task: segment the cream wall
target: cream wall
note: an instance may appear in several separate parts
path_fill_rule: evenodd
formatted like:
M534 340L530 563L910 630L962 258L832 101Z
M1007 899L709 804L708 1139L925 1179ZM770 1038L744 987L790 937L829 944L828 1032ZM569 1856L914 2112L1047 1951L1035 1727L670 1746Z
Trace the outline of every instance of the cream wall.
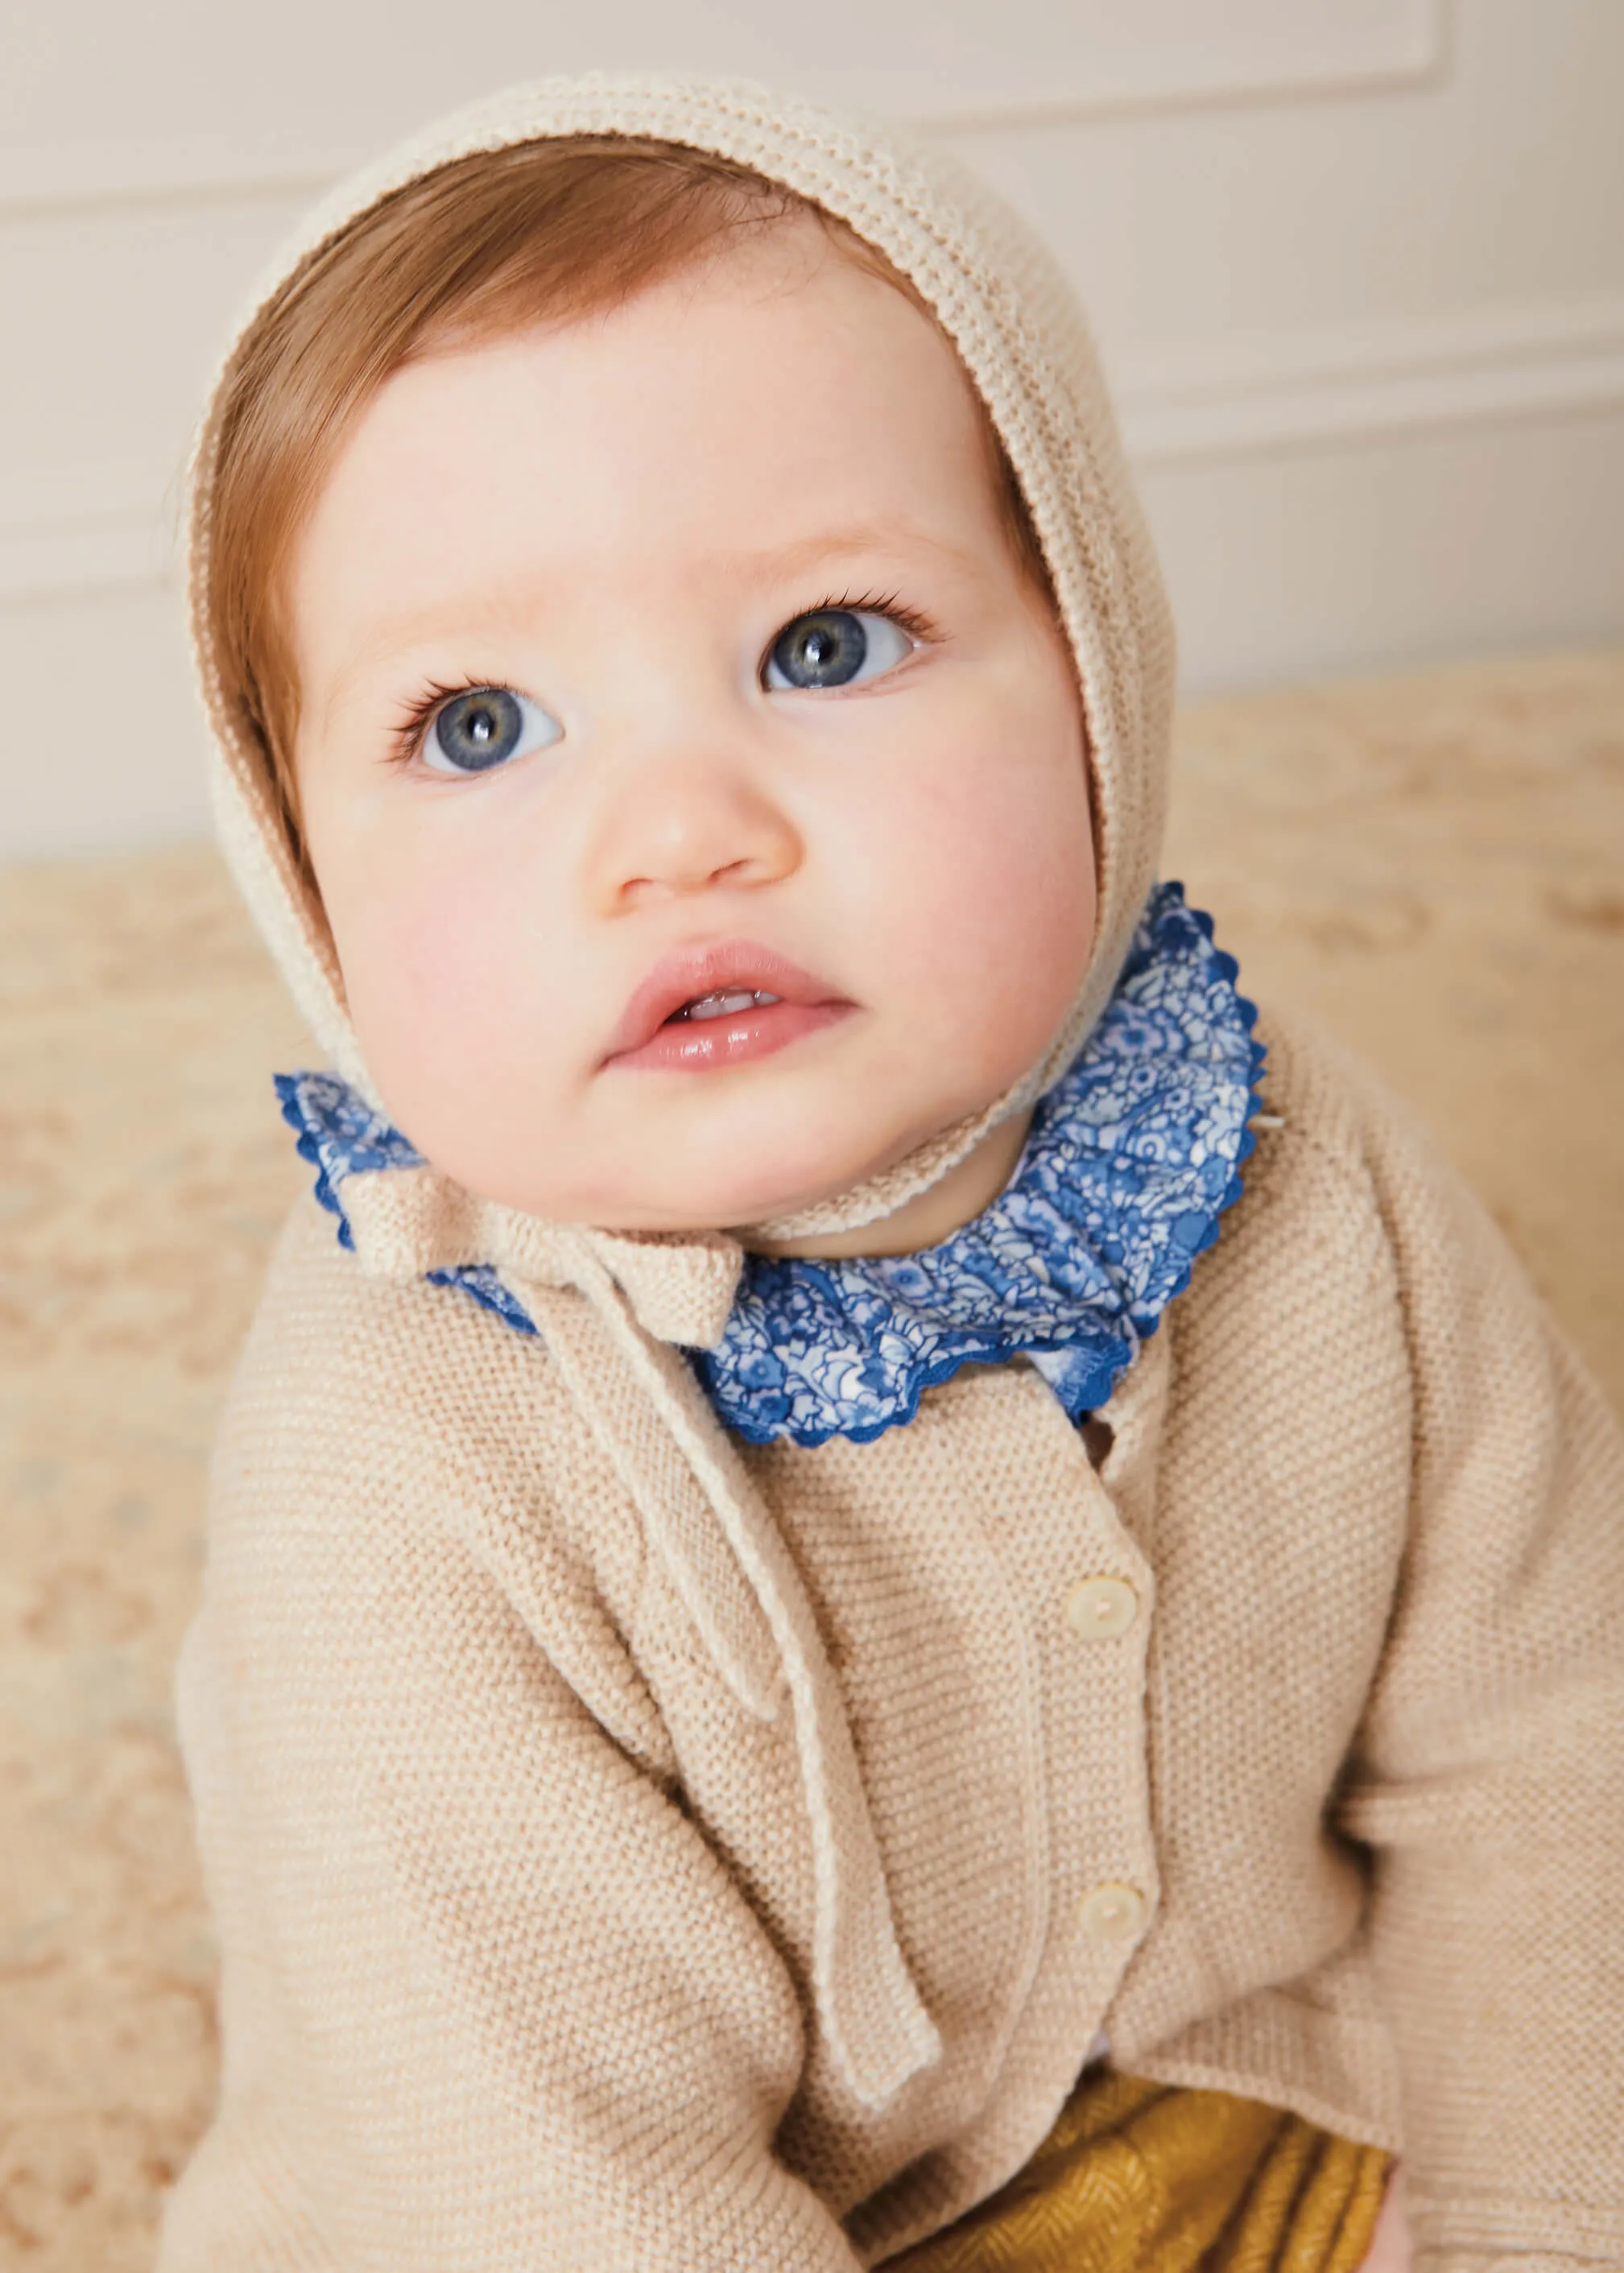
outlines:
M1624 15L1622 0L819 0L815 11L725 0L288 0L250 10L213 0L0 0L0 857L178 836L203 826L198 736L178 630L171 537L177 473L212 350L246 286L298 210L335 172L451 101L548 70L678 64L743 71L910 116L944 135L1050 233L1090 306L1174 591L1188 687L1243 685L1489 649L1616 637L1624 632Z

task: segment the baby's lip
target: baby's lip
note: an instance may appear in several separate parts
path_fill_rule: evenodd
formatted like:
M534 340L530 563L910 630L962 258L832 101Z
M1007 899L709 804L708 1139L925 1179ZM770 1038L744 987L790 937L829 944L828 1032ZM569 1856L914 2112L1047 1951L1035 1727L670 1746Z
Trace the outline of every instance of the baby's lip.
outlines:
M711 994L730 991L767 993L788 1003L808 1007L848 1006L849 998L782 955L752 941L727 941L706 947L674 950L662 956L633 992L602 1061L605 1065L643 1046L685 1004Z

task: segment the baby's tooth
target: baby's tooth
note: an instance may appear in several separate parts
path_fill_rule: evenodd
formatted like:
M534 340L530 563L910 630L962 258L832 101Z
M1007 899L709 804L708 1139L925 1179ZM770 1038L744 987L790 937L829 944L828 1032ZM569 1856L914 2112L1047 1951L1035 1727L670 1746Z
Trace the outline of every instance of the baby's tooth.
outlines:
M718 991L698 999L689 1005L687 1015L690 1020L707 1019L728 1015L754 1006L757 996L751 991Z

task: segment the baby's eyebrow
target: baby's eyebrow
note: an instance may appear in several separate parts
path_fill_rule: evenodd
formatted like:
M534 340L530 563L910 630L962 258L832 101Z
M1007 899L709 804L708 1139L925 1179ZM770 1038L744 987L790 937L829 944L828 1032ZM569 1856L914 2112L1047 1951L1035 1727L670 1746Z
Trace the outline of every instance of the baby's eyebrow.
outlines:
M880 553L901 560L922 551L973 567L983 557L977 550L902 521L848 524L752 551L729 553L728 561L748 568L751 581L787 579L825 560L849 553Z
M510 584L485 591L460 594L453 604L443 602L393 614L363 619L345 647L334 680L335 689L344 687L359 674L430 643L524 628L534 604L529 598L518 598Z

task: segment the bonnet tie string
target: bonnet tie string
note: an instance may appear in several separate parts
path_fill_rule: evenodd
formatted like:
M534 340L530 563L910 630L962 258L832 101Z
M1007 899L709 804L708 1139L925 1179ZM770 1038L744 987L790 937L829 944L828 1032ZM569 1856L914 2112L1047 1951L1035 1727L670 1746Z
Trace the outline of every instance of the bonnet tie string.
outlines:
M585 1235L573 1234L564 1261L571 1288L524 1287L543 1331L585 1406L598 1404L597 1368L579 1366L579 1334L565 1310L584 1296L698 1487L699 1508L682 1506L682 1493L638 1497L685 1602L703 1602L707 1589L695 1582L700 1521L707 1516L759 1608L791 1707L814 1868L813 1987L819 2015L840 2071L861 2104L879 2108L914 2074L940 2057L940 2038L922 2002L898 1942L884 1871L844 1711L804 1588L783 1542L724 1443L690 1370L672 1347L652 1338L634 1317L617 1284ZM716 1636L714 1619L707 1643L722 1639L718 1663L763 1715L760 1662L735 1621L731 1636Z

